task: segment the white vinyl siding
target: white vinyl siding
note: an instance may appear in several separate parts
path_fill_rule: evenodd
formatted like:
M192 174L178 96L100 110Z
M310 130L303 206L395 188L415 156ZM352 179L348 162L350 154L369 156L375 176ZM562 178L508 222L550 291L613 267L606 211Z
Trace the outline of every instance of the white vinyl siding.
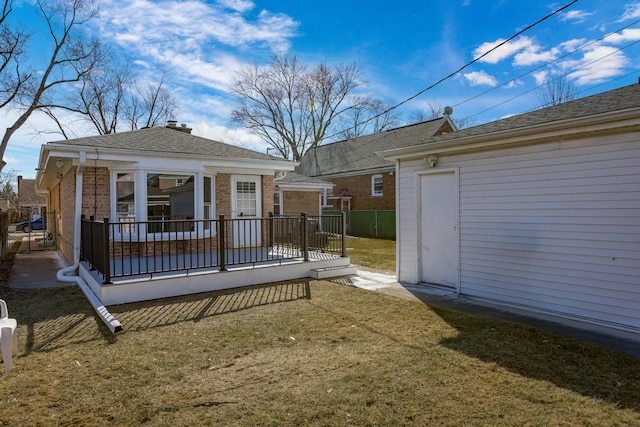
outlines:
M640 331L640 172L640 141L631 135L619 135L550 143L454 156L440 156L440 166L460 166L460 239L461 293L529 307L603 324ZM414 262L409 255L417 233L410 218L415 214L415 192L401 186L412 183L417 169L426 167L418 162L405 162L399 177L401 205L400 221L406 221L406 227L401 226L400 271L405 273L404 280L418 279L410 273Z

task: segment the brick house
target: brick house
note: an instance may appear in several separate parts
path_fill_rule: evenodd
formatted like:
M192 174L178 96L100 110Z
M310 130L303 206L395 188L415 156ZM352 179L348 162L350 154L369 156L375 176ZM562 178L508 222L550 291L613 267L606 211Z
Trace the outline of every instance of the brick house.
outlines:
M307 151L296 170L299 174L321 179L333 184L333 193L327 191L323 196L323 205L324 209L343 210L395 210L395 180L396 167L394 162L382 158L375 153L386 150L410 145L418 140L452 132L456 129L449 116L444 117L368 135L322 145Z
M16 220L25 221L38 218L39 217L45 217L47 210L45 197L36 193L35 188L36 179L24 179L20 174L17 178L17 205Z
M223 214L230 218L268 215L273 209L274 176L280 172L293 170L294 163L261 153L195 136L175 126L178 131L163 127L148 128L136 131L89 137L46 143L41 150L37 186L46 195L48 208L56 211L59 248L66 259L71 262L73 257L77 169L82 168L82 215L99 219L147 221L159 217L170 219L184 218L207 219ZM182 189L182 202L175 203L177 189ZM185 197L190 198L189 203L184 203Z
M96 298L101 304L116 304L314 276L316 269L332 269L349 266L349 260L338 245L345 238L338 221L323 221L323 226L333 225L331 237L305 226L311 219L302 222L300 211L317 215L322 184L306 178L294 183L293 176L275 183L274 179L294 170L295 163L254 151L191 135L189 128L172 125L148 129L52 142L42 145L36 182L39 193L45 194L49 211L56 211L55 224L59 250L71 266L58 272L58 280L77 281L89 299ZM285 195L283 207L297 216L272 218L275 187ZM103 310L97 302L94 307L112 330ZM307 231L311 239L302 238Z
M331 182L303 175L293 172L288 172L283 176L279 177L274 180L275 191L274 192L274 214L279 215L297 215L304 212L310 215L317 216L321 214L321 208L322 198L327 192L331 192L334 186Z

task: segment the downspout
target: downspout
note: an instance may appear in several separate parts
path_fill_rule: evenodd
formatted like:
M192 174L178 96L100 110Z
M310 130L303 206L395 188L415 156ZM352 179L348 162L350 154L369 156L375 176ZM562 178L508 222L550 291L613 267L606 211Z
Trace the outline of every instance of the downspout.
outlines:
M113 317L80 275L75 274L80 262L81 230L81 226L83 183L83 176L86 160L86 152L80 152L79 163L76 172L76 186L74 224L74 239L73 243L74 251L74 264L58 271L56 275L57 280L61 282L76 283L81 289L100 318L114 334L123 330L119 321Z

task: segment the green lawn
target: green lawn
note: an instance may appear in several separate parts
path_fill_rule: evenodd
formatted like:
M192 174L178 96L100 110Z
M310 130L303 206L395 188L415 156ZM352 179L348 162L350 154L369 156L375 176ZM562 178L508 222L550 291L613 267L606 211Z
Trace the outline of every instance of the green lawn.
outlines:
M367 238L347 237L347 254L350 258L351 262L356 265L383 270L388 272L395 273L396 263L396 246L394 240L374 239Z
M0 290L19 323L19 354L14 360L14 371L0 374L0 425L159 425L163 426L246 425L395 425L536 425L640 425L640 361L608 350L529 327L479 318L328 281L296 281L268 286L111 307L111 311L122 323L126 332L113 337L96 317L80 290L73 288L33 291Z

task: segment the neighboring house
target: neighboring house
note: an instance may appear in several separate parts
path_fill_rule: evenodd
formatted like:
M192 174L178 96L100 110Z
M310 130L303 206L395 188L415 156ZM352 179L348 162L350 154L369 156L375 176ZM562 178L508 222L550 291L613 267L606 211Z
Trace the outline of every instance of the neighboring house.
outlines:
M295 172L288 172L282 176L275 179L274 184L275 188L273 213L276 215L298 215L303 212L315 216L320 216L323 197L327 192L331 192L333 188L333 184L327 181L302 175Z
M98 279L92 269L80 264L80 274L105 305L309 276L310 263L300 266L295 262L302 254L288 240L286 253L278 245L274 224L267 219L274 210L274 176L293 171L295 163L250 150L191 135L188 128L170 124L167 128L157 127L128 132L51 142L42 146L37 181L38 190L46 194L49 209L56 211L58 246L68 263L78 263L78 250L83 249L83 256L103 275ZM252 272L257 266L278 264L271 272ZM221 273L214 278L191 273L203 270ZM336 257L342 266L348 258L338 256L328 259L327 266L334 266ZM315 209L319 190L314 188L315 203L310 209ZM297 203L296 209L306 210L303 203ZM81 221L81 215L96 221ZM232 264L236 271L227 271ZM312 255L305 253L304 260Z
M36 179L25 179L21 176L17 176L17 214L19 220L27 220L36 219L40 217L46 217L47 208L46 203L46 198L36 193L35 188Z
M417 139L414 145L382 152L384 159L396 162L398 203L397 276L399 281L410 283L424 282L450 288L458 293L540 313L550 314L603 326L640 333L640 85L636 84L600 94L432 138Z
M448 115L437 119L328 144L321 145L307 151L296 170L300 174L312 177L316 177L334 184L333 193L327 192L322 200L324 209L343 210L395 210L395 163L375 155L380 151L409 145L433 136L453 132L456 128Z

